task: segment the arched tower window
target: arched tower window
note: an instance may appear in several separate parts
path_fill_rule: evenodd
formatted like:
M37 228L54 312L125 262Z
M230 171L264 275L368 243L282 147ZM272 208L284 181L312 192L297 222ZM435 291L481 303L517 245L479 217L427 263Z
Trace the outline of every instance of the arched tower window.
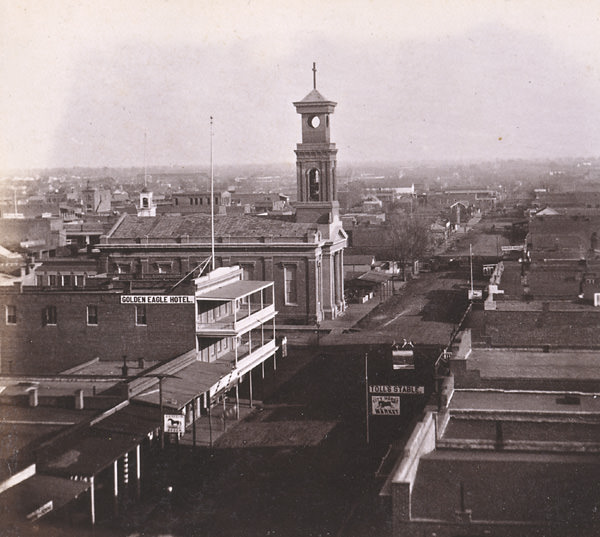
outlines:
M309 201L320 201L320 174L319 169L313 168L308 171L308 179Z
M147 208L149 205L149 201L147 197L143 197L142 200L142 204L144 208Z

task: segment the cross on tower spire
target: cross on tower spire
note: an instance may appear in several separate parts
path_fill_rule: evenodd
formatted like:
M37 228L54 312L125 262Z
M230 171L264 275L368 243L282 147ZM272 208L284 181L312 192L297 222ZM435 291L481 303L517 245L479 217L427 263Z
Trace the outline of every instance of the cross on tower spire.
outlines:
M316 72L317 74L316 64L317 63L313 62L313 69L312 67L313 75L313 88L316 89Z

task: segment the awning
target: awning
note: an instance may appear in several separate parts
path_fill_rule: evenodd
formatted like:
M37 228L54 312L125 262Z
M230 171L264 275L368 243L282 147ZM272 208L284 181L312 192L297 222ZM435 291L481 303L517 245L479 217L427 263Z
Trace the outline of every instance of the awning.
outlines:
M173 377L166 378L162 381L163 407L178 410L182 408L188 403L201 394L208 391L222 379L230 375L232 368L230 361L218 361L212 363L196 361L176 373L177 378ZM135 396L134 401L150 403L159 406L160 402L158 382L148 389Z
M3 523L14 522L22 522L26 520L34 520L51 511L59 509L77 497L91 486L90 481L76 481L60 477L36 474L28 479L10 488L0 495L0 519Z

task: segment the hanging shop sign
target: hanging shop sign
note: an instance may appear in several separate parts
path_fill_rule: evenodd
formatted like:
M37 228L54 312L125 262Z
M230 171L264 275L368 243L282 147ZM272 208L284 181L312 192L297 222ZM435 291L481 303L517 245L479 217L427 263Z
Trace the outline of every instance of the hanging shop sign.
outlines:
M184 434L185 432L185 417L181 414L164 414L164 420L163 429L165 433Z

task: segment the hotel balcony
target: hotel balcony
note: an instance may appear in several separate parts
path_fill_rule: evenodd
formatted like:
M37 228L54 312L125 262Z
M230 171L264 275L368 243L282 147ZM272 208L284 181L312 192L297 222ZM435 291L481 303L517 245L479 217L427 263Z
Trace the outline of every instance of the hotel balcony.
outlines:
M252 346L247 344L241 345L235 350L225 354L218 358L215 363L222 364L228 364L231 369L230 374L222 377L211 389L211 396L223 389L230 386L241 379L241 377L275 354L277 347L275 339L272 339L259 346Z
M202 336L212 336L217 337L234 336L253 329L274 318L276 314L273 293L273 284L269 282L239 281L233 284L197 295L196 334Z

